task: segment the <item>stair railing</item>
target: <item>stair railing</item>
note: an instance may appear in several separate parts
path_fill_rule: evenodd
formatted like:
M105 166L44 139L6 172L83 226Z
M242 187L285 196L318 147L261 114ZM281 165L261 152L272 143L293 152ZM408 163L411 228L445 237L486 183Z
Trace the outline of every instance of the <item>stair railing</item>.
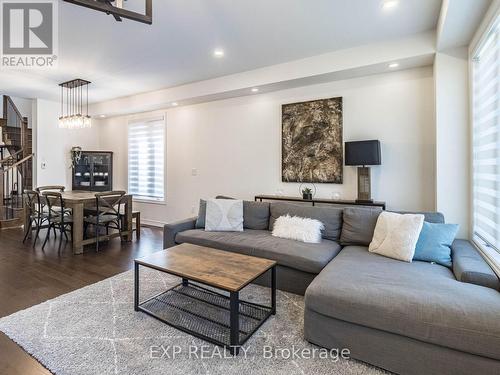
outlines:
M22 156L23 156L24 152L24 150L22 149L20 150L19 150L13 154L8 156L5 158L0 160L0 169L2 169L10 166L19 161Z
M12 100L9 96L5 95L2 97L4 98L3 105L3 110L4 116L7 120L6 126L12 127L21 128L22 124L24 120L22 115L20 113Z
M2 157L3 151L7 150L10 155L0 160L0 218L7 218L13 216L17 209L23 209L23 201L22 192L26 189L32 189L33 171L33 158L31 141L27 118L23 117L12 100L9 96L3 95L3 110L4 118L0 120L0 126L2 129L2 138L4 145L2 148Z
M30 131L28 128L28 119L22 116L12 100L9 96L3 95L3 108L4 118L0 120L0 125L2 128L2 140L11 154L13 154L16 150L23 149L25 150L23 156L27 156L31 151L32 145L28 135Z
M31 183L32 179L31 175L32 171L33 154L32 153L11 165L0 169L0 198L3 204L0 203L0 217L8 217L10 212L13 214L14 209L23 209L23 197L22 193L24 189L32 189ZM1 210L7 211L4 214Z

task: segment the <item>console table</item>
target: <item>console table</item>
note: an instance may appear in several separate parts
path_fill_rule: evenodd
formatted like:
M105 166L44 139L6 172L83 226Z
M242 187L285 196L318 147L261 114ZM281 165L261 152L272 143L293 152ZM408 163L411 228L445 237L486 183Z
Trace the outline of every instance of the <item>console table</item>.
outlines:
M344 205L364 206L369 207L381 207L384 211L386 208L386 203L381 201L365 202L358 202L354 200L338 200L322 198L314 198L310 200L304 199L300 197L285 196L271 195L255 195L255 201L271 200L278 201L301 202L311 203L313 207L317 203L323 204Z

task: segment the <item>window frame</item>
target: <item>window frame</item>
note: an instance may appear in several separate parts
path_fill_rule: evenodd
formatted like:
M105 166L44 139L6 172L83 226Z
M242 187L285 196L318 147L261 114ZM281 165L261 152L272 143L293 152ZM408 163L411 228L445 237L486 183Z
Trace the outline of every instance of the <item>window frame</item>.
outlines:
M500 251L479 236L474 233L474 223L475 211L474 200L475 196L474 185L474 97L474 61L477 55L485 45L490 35L495 27L500 27L500 6L495 10L488 12L483 22L477 31L469 47L469 101L470 109L469 113L470 127L470 144L469 148L470 162L470 200L469 204L470 212L470 224L471 242L476 248L498 276L500 276Z
M130 186L129 177L130 173L129 166L129 148L130 126L135 123L159 121L163 121L163 153L164 158L163 163L164 163L163 180L163 199L159 199L149 198L142 196L139 197L131 193L133 198L133 202L139 203L159 205L167 205L167 125L167 119L166 113L161 114L146 116L135 116L128 119L127 124L127 188L130 193Z

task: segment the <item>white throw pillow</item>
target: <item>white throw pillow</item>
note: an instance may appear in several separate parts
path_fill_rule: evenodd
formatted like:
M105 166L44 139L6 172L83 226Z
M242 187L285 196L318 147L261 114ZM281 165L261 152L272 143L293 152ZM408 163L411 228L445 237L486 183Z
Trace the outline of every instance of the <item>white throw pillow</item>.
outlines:
M424 216L419 214L400 214L389 212L382 212L379 216L376 225L373 238L369 246L369 251L375 253L388 257L408 262L412 261L415 251L416 246L424 221Z
M276 219L274 225L272 233L273 236L283 238L296 240L308 243L321 243L321 231L324 230L324 226L322 222L314 219L291 216L287 214Z
M206 210L205 231L243 231L243 200L225 199L211 199L207 201Z

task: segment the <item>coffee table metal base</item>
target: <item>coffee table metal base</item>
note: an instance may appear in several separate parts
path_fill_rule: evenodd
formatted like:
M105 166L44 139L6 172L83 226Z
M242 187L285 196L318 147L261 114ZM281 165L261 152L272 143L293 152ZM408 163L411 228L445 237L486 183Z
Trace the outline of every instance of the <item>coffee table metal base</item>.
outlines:
M177 329L214 344L226 347L234 355L239 354L239 349L268 318L276 313L276 272L275 267L271 267L271 306L266 306L239 299L239 292L230 292L228 296L183 278L181 283L142 302L139 302L139 264L135 262L134 297L134 309L145 313Z

